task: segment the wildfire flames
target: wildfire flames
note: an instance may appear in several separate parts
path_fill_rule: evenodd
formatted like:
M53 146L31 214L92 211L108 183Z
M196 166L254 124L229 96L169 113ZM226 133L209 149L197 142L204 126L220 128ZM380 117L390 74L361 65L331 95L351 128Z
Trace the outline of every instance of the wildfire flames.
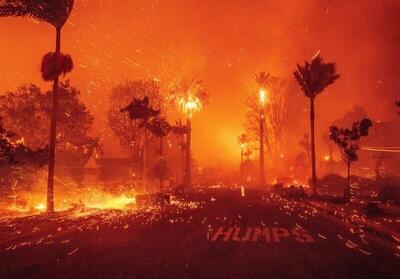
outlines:
M131 210L135 208L136 202L136 192L130 191L120 194L111 194L95 188L87 188L89 189L75 190L73 194L68 194L60 193L56 202L56 211L63 211L75 208L106 209ZM45 193L32 193L22 192L15 196L13 202L7 206L7 212L11 215L20 215L35 214L44 212L47 210Z
M178 105L181 109L181 111L188 115L191 119L191 117L194 111L195 112L199 111L202 109L202 105L200 99L191 95L190 95L186 98L188 99L184 98L179 99L178 104Z

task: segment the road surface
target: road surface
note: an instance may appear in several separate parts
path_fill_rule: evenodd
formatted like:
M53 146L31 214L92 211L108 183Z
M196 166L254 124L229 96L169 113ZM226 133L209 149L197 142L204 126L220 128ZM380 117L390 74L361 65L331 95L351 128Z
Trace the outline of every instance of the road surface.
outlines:
M205 189L189 195L190 202L179 201L162 212L155 210L135 210L127 211L105 210L76 210L59 214L56 220L50 221L42 216L0 219L0 278L160 278L400 278L400 246L378 238L348 224L307 207L299 202L290 202L265 192L248 190L245 197L241 197L240 190Z

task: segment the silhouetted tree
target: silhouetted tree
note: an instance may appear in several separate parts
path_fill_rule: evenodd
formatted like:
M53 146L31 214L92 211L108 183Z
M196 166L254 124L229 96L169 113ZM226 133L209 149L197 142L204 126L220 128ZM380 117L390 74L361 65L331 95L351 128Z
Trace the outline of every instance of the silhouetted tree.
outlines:
M144 125L142 120L133 114L133 119L130 118L130 113L121 113L121 108L126 112L128 112L128 107L134 103L134 100L143 100L146 96L148 99L148 105L157 110L164 108L164 104L162 96L161 96L158 82L151 80L147 81L139 80L134 80L113 88L111 94L109 102L108 119L109 126L119 140L121 146L125 152L132 160L132 161L140 166L142 171L143 180L146 180L147 170L146 164L147 166L148 140L146 129L143 129Z
M52 113L50 133L49 169L47 199L47 210L50 214L54 212L54 177L56 138L57 130L57 119L59 75L69 73L73 67L72 60L70 56L61 53L61 30L68 18L73 8L74 0L60 0L56 1L52 0L3 0L0 4L0 16L17 16L32 17L48 23L55 27L56 31L56 47L55 52L46 54L43 58L41 69L44 81L53 81L53 92Z
M158 115L159 115L160 111L161 110L156 110L149 106L149 99L146 95L142 100L134 98L133 97L133 102L131 103L126 107L122 109L121 108L121 112L129 112L129 115L130 119L135 120L141 120L145 123L147 123L149 119Z
M23 180L27 174L32 173L33 170L40 168L46 165L48 161L48 148L41 148L34 151L25 146L22 140L16 139L16 134L6 129L2 125L2 120L0 117L0 186L4 186L9 187L12 183L16 186L18 180Z
M57 167L63 168L62 174L69 175L72 170L76 170L82 172L84 166L91 156L98 145L98 140L90 136L91 128L93 123L94 117L80 100L80 92L67 81L61 83L58 92L59 103L58 116L56 154L58 161ZM42 149L49 146L48 127L50 126L52 115L52 91L42 92L40 88L32 84L28 86L21 86L16 90L0 96L0 115L3 119L4 127L12 130L16 134L16 138L21 139L26 147L32 150Z
M368 135L369 128L372 126L372 122L369 118L365 118L360 121L353 123L352 129L344 128L339 128L336 126L331 126L329 130L330 132L330 139L335 142L339 149L341 153L343 161L347 164L348 178L348 184L344 194L345 197L350 197L351 182L350 173L351 163L358 160L357 150L359 149L359 144L361 137L364 137Z
M129 118L133 121L139 121L139 129L144 127L148 124L150 119L159 115L161 110L156 110L149 105L149 99L147 95L141 100L133 97L133 101L129 105L119 111L124 112L129 112ZM147 138L146 129L144 129L143 149L142 164L142 170L143 174L142 176L144 181L146 180L147 168Z
M12 143L10 139L11 138L15 136L15 134L3 128L2 123L1 124L2 119L0 117L0 166L8 165L17 163L15 151L15 147Z
M9 92L4 95L0 96L0 115L3 119L3 124L5 128L13 130L17 138L22 139L25 145L32 150L49 146L49 138L47 132L52 116L52 91L42 92L40 88L32 84L28 86L22 86L13 92ZM77 158L75 155L73 160L68 160L69 155L75 153L80 156L79 162L83 166L90 157L94 147L97 145L97 139L91 138L90 133L94 118L85 105L80 99L80 91L70 85L69 81L61 83L58 92L60 107L57 112L58 116L57 155L63 157L62 164L66 165L71 164L77 165Z
M335 82L340 76L336 71L336 67L334 63L324 63L321 57L317 56L310 63L306 61L303 67L297 64L297 71L294 72L294 77L300 86L306 97L310 99L310 111L311 147L312 180L313 195L317 195L316 159L315 152L315 113L314 106L315 98L320 94L321 94L326 87Z

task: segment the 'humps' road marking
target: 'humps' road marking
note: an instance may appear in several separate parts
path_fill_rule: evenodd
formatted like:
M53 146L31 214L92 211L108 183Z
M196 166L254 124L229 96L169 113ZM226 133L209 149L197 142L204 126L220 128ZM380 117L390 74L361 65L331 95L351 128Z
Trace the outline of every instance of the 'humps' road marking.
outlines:
M250 241L251 242L264 241L268 243L278 243L284 238L294 238L297 242L302 243L313 243L314 240L310 234L306 230L297 228L290 229L286 229L281 227L261 227L248 227L245 229L238 227L229 227L226 229L223 227L219 227L209 240L214 242L220 240L225 242L227 241L246 242Z

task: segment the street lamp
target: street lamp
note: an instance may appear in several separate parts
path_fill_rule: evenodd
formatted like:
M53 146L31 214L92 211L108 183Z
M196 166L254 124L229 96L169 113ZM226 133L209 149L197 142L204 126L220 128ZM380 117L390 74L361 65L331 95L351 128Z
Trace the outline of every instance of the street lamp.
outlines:
M261 87L259 90L259 100L261 108L263 108L265 105L267 101L267 93L265 88Z
M265 185L265 165L264 150L264 146L265 124L265 105L266 105L268 101L268 97L267 92L265 87L260 87L259 91L260 117L259 115L260 134L259 143L260 147L259 150L260 176L260 185L263 186Z
M240 134L242 135L238 136L238 144L240 145L241 151L240 171L240 175L242 182L244 179L243 180L244 168L244 150L249 140L247 134Z

